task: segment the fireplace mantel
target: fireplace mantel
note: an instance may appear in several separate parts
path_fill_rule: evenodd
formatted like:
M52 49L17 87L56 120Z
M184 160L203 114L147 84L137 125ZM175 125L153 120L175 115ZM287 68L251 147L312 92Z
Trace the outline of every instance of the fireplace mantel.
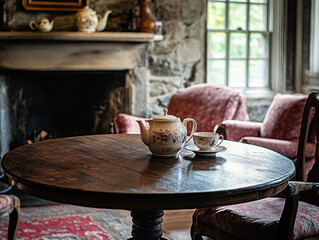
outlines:
M161 36L149 33L131 33L109 32L84 33L82 32L52 32L48 33L30 32L0 32L0 69L5 70L45 71L108 71L127 70L140 67L145 67L147 64L147 47L149 42L160 40Z
M80 32L65 32L59 31L61 32L51 32L47 33L33 32L0 32L0 40L40 40L63 41L85 41L108 42L118 42L145 43L154 41L158 41L162 40L163 36L150 33L134 32L96 32L92 33Z

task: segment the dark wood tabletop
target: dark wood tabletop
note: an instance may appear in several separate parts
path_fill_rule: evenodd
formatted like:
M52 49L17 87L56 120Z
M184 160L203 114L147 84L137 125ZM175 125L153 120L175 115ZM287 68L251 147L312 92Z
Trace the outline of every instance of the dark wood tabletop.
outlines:
M109 134L62 138L44 141L22 146L11 151L2 158L2 167L4 172L13 186L27 193L43 198L59 202L92 207L123 209L131 210L133 224L131 240L163 240L161 225L165 209L177 209L196 208L245 202L272 196L282 191L288 185L288 180L293 177L295 169L291 160L279 154L267 149L238 142L224 141L223 145L228 149L209 158L198 157L192 152L184 149L177 158L161 158L152 156L146 145L141 142L140 135L131 135Z
M196 157L194 153L184 149L178 158L165 158L153 157L146 146L142 142L139 135L129 135L111 134L109 135L95 135L55 139L22 146L11 151L3 157L2 166L4 172L13 186L32 195L59 202L96 207L124 209L177 209L194 208L249 201L271 196L283 190L294 174L294 165L289 159L268 149L236 142L224 141L222 145L226 147L227 151L218 153L211 158Z

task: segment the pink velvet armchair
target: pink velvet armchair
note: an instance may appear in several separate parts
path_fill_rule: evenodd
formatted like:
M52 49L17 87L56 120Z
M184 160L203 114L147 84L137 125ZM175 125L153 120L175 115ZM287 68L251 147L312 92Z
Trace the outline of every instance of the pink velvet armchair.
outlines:
M229 120L224 121L217 127L216 131L224 136L225 139L235 141L239 141L264 147L275 151L293 160L297 158L298 143L303 111L307 99L307 95L296 93L298 94L277 94L274 98L267 112L263 122L256 122ZM315 144L314 139L314 124L311 124L310 129L310 135L308 139L305 172L305 178L307 178L308 173L314 163Z
M195 119L197 123L197 131L214 131L215 126L220 124L224 120L229 119L233 119L245 121L248 121L248 117L246 103L246 98L236 91L228 87L212 84L198 84L193 86L180 90L173 95L168 106L168 114L178 117L182 120L189 117ZM121 113L114 118L116 133L140 133L140 131L136 120L142 118Z

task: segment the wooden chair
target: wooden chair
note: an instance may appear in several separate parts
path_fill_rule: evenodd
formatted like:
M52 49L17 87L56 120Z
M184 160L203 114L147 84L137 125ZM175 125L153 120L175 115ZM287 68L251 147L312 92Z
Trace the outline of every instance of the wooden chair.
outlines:
M7 195L1 194L0 197L0 217L3 217L9 215L8 238L8 240L12 240L16 239L17 230L20 218L20 199L12 195Z
M251 202L226 206L211 207L195 210L193 217L193 222L191 230L191 235L193 240L203 240L202 236L206 236L215 240L221 239L225 240L244 239L276 239L280 240L289 239L319 239L319 209L318 205L308 204L307 197L303 197L303 201L299 201L299 195L303 193L312 192L316 193L312 197L318 199L319 179L319 142L319 128L317 127L315 132L316 146L315 163L311 171L311 175L308 179L316 182L304 182L304 169L306 154L306 146L308 138L309 127L313 111L315 109L314 123L319 124L319 92L312 92L308 97L304 110L300 133L297 158L295 162L296 168L296 173L294 181L289 182L287 188L278 196Z

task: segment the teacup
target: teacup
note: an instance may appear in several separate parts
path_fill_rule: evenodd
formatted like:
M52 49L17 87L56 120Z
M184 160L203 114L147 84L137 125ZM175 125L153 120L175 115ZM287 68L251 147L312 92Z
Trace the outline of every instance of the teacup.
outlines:
M210 132L195 132L197 133L193 133L193 137L194 143L200 150L210 150L217 147L218 146L222 143L224 139L223 135L219 135L218 133Z

